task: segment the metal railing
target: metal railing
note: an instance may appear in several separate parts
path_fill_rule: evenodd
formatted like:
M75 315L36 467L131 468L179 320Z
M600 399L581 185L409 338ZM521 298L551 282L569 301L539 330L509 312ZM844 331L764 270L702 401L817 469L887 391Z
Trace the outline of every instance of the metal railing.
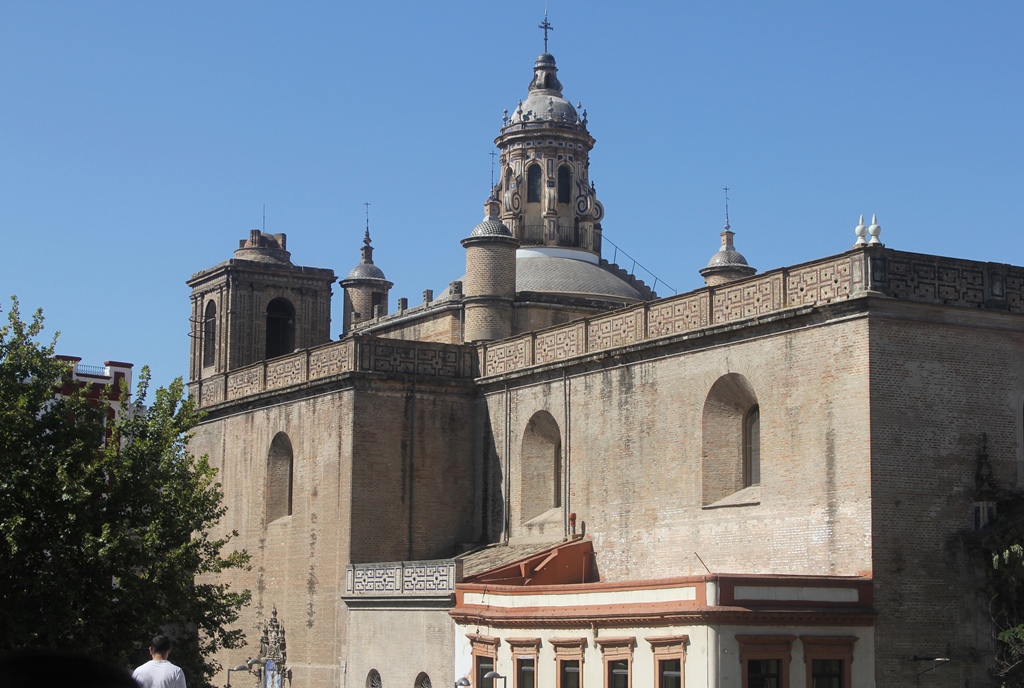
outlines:
M565 226L559 225L556 230L555 245L564 247L581 248L589 248L587 231L576 226ZM520 229L520 234L519 238L522 246L545 246L548 242L546 225L523 225Z
M632 261L632 266L627 272L632 275L636 275L636 269L639 268L653 279L653 283L649 284L652 292L656 291L657 285L660 283L674 294L678 294L678 291L641 264L635 259L609 239L603 239L614 248L613 256L609 262L613 264L617 264L618 253L621 253L627 261Z
M76 367L76 371L78 374L82 374L94 376L104 377L108 376L106 367L104 366L87 365L79 363Z

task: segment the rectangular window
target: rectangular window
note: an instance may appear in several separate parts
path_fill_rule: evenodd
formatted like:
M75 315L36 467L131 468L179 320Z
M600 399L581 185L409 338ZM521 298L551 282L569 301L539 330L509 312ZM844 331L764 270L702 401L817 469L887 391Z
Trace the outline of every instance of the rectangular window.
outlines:
M517 662L517 680L516 684L517 688L535 688L535 658L531 657L520 657Z
M790 666L793 642L796 636L778 636L736 635L739 646L740 664L742 668L742 687L747 688L790 688Z
M607 680L607 684L608 688L629 688L629 661L624 659L607 662L607 669L608 673Z
M806 685L810 688L849 688L852 684L852 667L855 643L858 637L852 636L801 636L806 667Z
M747 664L747 674L748 680L746 688L780 688L781 682L781 678L780 661L776 659L750 659Z
M668 660L660 660L658 663L658 688L682 688L681 661L678 659L670 659Z
M844 671L843 660L839 659L812 659L812 669L811 688L846 688L843 683Z
M489 672L494 671L494 658L482 656L476 656L476 680L473 684L480 688L494 688L494 682L493 678L485 679L484 676Z
M561 688L581 688L580 664L579 660L562 660L560 663L561 685L560 683Z

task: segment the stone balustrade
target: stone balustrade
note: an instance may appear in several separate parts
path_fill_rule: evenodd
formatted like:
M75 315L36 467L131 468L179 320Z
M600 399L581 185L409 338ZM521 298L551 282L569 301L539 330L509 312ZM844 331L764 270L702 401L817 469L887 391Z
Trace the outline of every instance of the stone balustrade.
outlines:
M345 597L401 597L448 596L454 593L456 584L462 580L461 563L454 559L353 564L347 566Z
M373 337L356 334L339 341L311 348L190 383L190 393L201 406L207 406L356 371L366 371L452 378L472 378L476 374L474 347Z
M1024 313L1024 268L895 251L873 246L795 266L769 271L749 278L637 305L607 314L578 320L565 325L481 345L481 376L486 378L643 342L769 315L791 309L820 305L870 294L914 301Z

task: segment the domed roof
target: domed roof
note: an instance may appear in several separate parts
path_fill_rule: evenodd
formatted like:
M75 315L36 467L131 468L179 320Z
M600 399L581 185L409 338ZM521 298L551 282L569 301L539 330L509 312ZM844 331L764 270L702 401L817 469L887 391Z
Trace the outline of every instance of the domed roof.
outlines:
M551 255L543 249L521 249L517 251L516 272L516 291L612 300L626 302L638 302L646 299L641 292L606 268L587 260ZM437 299L442 300L447 298L449 289L445 289ZM466 276L459 278L465 283Z
M361 262L354 267L349 273L347 279L379 279L384 280L386 278L382 270L374 264Z
M368 279L387 280L382 270L373 263L372 253L373 249L368 228L367 226L363 241L364 246L360 249L362 257L360 262L349 273L346 280L358 279Z
M492 216L488 216L470 232L470 237L491 236L512 237L511 231L498 219Z
M713 255L709 261L707 267L713 267L734 266L738 265L743 266L749 266L744 256L737 251L723 248Z
M575 123L580 120L576 110L571 103L562 96L562 86L556 75L557 71L554 57L547 52L538 56L534 66L534 77L529 86L529 95L525 101L521 101L509 120L509 124L536 122L554 122Z
M699 271L706 279L712 275L731 275L733 279L756 274L756 269L750 266L744 256L735 249L733 240L734 236L727 219L724 230L721 234L721 246L718 252L712 255L707 265Z
M531 94L525 101L521 102L510 118L510 123L531 122L557 122L574 123L578 121L579 117L575 108L565 97L541 94Z

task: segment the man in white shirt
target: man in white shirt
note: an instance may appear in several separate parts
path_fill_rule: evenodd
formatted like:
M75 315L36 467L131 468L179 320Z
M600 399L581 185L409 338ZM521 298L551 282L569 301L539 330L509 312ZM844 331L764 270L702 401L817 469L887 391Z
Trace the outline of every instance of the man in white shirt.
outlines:
M171 650L171 642L166 636L158 635L152 639L150 648L151 660L137 668L133 674L133 678L141 688L187 688L182 669L166 660Z

